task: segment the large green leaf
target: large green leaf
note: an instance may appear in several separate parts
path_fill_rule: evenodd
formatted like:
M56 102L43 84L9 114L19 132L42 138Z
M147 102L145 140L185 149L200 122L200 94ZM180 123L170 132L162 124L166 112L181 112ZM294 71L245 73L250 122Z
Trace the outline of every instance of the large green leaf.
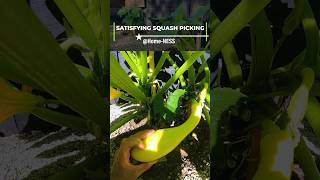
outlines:
M9 59L11 58L5 57L5 54L1 54L1 51L0 53L0 63L1 61L0 70L0 76L8 80L11 80L16 82L19 83L32 86L35 87L37 86L35 82L23 73L21 69L18 68L20 67L15 66L14 62Z
M107 116L105 104L98 94L82 76L72 62L61 49L49 33L41 24L32 12L25 1L16 0L2 2L0 8L0 21L5 25L0 30L0 53L11 59L3 59L10 61L15 66L24 74L39 86L56 97L62 102L78 112L87 119L94 121L106 130L107 121L106 120Z
M242 0L232 11L215 30L211 35L210 38L210 44L211 52L213 56L216 56L226 44L232 41L232 40L240 30L244 27L272 0Z
M172 112L175 113L176 109L178 108L179 102L180 97L184 95L186 92L186 91L182 89L178 89L176 90L168 96L168 99L166 103L166 108Z
M212 104L211 110L210 137L210 147L213 148L219 138L218 139L219 133L218 134L219 129L219 126L222 113L229 109L229 108L237 103L240 99L241 98L246 96L243 94L238 90L233 89L229 88L214 88L212 91L211 98L214 100L211 100Z
M87 46L94 50L96 49L98 45L98 41L96 36L94 32L89 23L77 5L73 0L55 0L55 2L63 13L64 15L72 26L76 33L86 42ZM95 1L90 1L93 2Z
M83 118L71 115L63 114L64 113L55 112L55 111L43 108L36 108L32 110L32 114L48 122L64 127L73 128L71 129L78 130L88 132L89 130L87 126L87 121L84 119Z

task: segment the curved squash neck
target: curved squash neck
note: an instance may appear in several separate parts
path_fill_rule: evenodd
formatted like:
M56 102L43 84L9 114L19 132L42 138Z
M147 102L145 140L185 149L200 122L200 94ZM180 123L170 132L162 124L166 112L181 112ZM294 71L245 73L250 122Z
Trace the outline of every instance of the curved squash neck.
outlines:
M192 108L191 113L189 117L186 122L185 122L181 125L178 127L183 129L189 133L197 126L201 118L202 110L202 104L198 102L194 101L192 104Z

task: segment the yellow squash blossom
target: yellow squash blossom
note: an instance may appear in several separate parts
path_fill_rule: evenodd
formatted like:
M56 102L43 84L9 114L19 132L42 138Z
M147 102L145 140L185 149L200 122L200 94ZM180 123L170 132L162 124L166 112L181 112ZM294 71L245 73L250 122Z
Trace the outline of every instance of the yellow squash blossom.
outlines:
M110 101L111 101L121 96L123 94L121 92L111 87L110 88Z
M0 123L3 122L11 116L19 112L31 112L36 106L39 103L44 100L40 97L35 96L29 93L23 92L18 90L13 87L5 80L1 78L0 79Z

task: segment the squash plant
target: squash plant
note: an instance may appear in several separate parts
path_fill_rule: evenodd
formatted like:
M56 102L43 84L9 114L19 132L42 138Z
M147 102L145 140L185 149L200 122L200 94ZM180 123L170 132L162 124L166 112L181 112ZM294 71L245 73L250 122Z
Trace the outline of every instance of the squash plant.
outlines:
M209 108L208 104L210 99L208 91L209 85L210 74L206 59L204 55L204 51L197 51L193 52L185 51L176 52L130 51L120 51L117 57L123 57L130 72L127 73L119 63L116 57L112 53L110 56L110 84L114 90L112 96L117 96L125 102L140 104L136 108L124 115L113 121L110 126L110 134L132 119L138 119L147 118L147 126L154 129L163 128L156 131L150 138L145 140L147 149L143 151L136 149L132 151L132 157L137 160L143 162L151 162L164 156L174 149L188 134L192 132L199 122L203 113L206 120L209 121ZM172 66L175 70L174 74L161 86L159 81L164 80L159 77L159 72L163 69L166 62ZM182 66L178 66L177 61L173 60L179 56L182 62ZM170 127L173 121L176 124L184 123L180 126ZM195 63L198 59L202 63ZM184 114L191 114L188 117Z
M210 127L211 131L210 136L212 155L212 160L215 165L212 170L213 177L217 179L253 179L257 180L270 179L290 179L303 176L299 171L304 173L304 179L320 179L319 168L314 160L319 158L313 154L313 150L308 148L306 135L301 130L301 124L310 125L317 143L319 143L319 119L316 113L319 108L319 74L320 62L319 51L320 41L318 23L308 0L295 0L295 6L279 24L275 17L277 2L269 0L242 0L224 17L213 13L210 25L212 29L210 45L212 55L216 61L211 62L211 70L214 74L213 101ZM292 53L284 51L285 47L294 47L299 44L304 49L296 53L294 58L288 58ZM305 36L302 45L294 36ZM248 52L243 47L252 47ZM241 45L235 44L242 38ZM218 8L213 10L219 12Z
M127 64L130 70L129 74L127 74L114 55L110 54L110 86L119 90L121 89L120 98L128 102L137 103L144 107L146 107L144 112L150 123L156 123L162 118L157 118L157 115L163 116L163 113L168 111L175 112L179 104L179 98L189 93L189 96L195 96L204 88L208 89L208 86L210 74L204 55L204 51L198 51L192 52L182 51L178 53L182 59L183 64L179 67L173 59L173 54L167 51L160 52L146 51L121 51L119 52ZM175 73L161 86L157 77L163 68L165 63L169 63L175 69ZM114 121L110 128L111 133L129 120L128 119L124 121ZM194 72L196 64L198 64L198 75ZM174 90L171 94L167 94L170 88ZM194 64L197 60L201 60L201 66L199 63ZM177 87L173 87L174 82L178 82ZM167 102L163 101L163 97L167 97ZM187 78L185 77L187 73Z
M2 26L0 34L0 122L19 112L28 112L48 122L61 126L92 133L97 139L97 143L106 144L108 139L104 138L108 131L107 113L108 67L109 54L108 50L109 32L109 1L105 0L97 1L80 0L74 1L66 1L56 0L55 2L63 13L65 17L65 23L68 35L66 40L59 45L33 13L26 1L14 0L10 1L1 1L0 16ZM105 152L58 173L49 179L83 179L88 173L92 175L95 171L104 167L105 163L100 161L106 157ZM90 68L79 65L73 63L64 50L76 45L82 51L84 56L91 65ZM49 103L69 107L74 113L66 114L46 108ZM50 94L49 98L35 95L34 91ZM106 177L101 172L98 176Z

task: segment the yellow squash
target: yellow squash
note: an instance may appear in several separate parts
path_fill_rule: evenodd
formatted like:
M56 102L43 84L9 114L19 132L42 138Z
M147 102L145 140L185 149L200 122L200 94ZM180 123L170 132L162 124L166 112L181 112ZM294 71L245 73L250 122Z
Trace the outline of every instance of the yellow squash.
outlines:
M174 149L175 149L180 142L196 127L199 122L201 118L203 103L193 100L191 109L191 113L189 117L186 122L181 125L176 127L156 130L152 135L146 138L143 142L145 146L145 150L134 148L131 152L132 157L136 160L142 162L149 162L154 161L166 155Z
M308 104L309 92L313 85L315 76L313 70L310 68L304 68L301 72L302 80L300 85L291 98L291 100L287 110L288 114L289 117L294 124L296 124L300 122L304 117L307 110Z
M254 176L253 180L289 180L291 176L292 167L293 163L294 151L294 144L292 139L289 133L285 130L281 130L275 127L273 130L262 138L260 144L260 156L261 156L259 165L255 175Z

